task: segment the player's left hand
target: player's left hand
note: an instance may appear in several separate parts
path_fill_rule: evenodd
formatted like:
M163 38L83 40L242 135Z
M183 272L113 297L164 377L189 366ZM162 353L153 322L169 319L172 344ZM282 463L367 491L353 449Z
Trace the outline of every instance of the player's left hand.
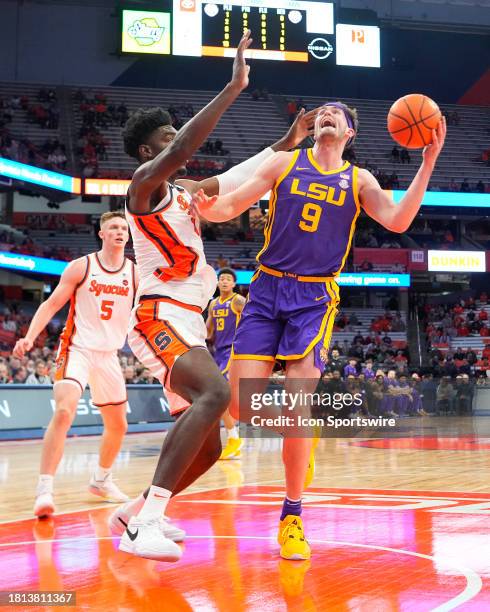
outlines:
M233 64L233 69L231 85L241 91L247 88L249 83L249 77L250 67L245 63L244 52L249 48L253 41L251 38L251 31L248 29L242 37L238 46L236 55Z
M432 131L432 143L424 148L423 153L423 159L425 163L430 163L433 167L443 147L446 135L446 120L444 116L441 116L441 118L437 127L437 128Z
M319 110L318 108L306 112L304 108L301 108L286 136L287 142L291 149L297 146L307 137L313 135L315 120Z
M219 196L208 196L204 193L203 189L200 189L193 194L191 202L191 210L201 216L206 218L206 211L210 210L216 202Z

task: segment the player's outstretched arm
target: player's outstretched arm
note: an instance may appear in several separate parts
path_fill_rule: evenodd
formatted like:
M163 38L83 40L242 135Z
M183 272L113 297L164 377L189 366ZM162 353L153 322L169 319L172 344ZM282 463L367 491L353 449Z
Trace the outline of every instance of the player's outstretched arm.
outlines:
M234 191L226 195L208 197L203 190L199 190L193 195L192 204L201 217L211 222L221 222L230 220L240 215L268 192L287 167L290 161L292 153L278 152L262 164L252 177Z
M250 68L246 63L244 57L244 52L251 45L250 30L241 38L233 65L232 79L214 99L180 129L172 143L163 151L152 160L141 165L134 174L129 190L133 210L139 210L138 201L142 199L146 200L162 183L175 174L205 141L216 125L222 115L239 95L241 91L247 87L249 81L248 77Z
M31 322L27 333L25 337L18 340L13 351L13 357L22 358L32 347L36 339L41 332L47 325L54 315L62 308L75 292L78 285L83 279L85 275L87 267L87 263L86 258L80 258L70 263L64 271L56 288L47 300L43 302L36 312Z
M198 189L202 189L207 196L224 195L235 190L249 178L265 160L269 158L276 152L287 151L296 147L307 137L313 135L315 118L318 112L318 108L307 112L302 108L294 122L283 137L273 144L252 157L234 166L222 174L199 181L184 179L176 181L177 184L182 185L192 196Z
M402 233L407 230L418 212L429 183L435 164L444 144L446 133L446 122L443 116L436 130L433 130L433 142L424 149L422 164L401 201L396 205L387 192L383 191L375 178L366 170L359 170L359 196L361 204L368 215L377 221L387 229L394 232Z

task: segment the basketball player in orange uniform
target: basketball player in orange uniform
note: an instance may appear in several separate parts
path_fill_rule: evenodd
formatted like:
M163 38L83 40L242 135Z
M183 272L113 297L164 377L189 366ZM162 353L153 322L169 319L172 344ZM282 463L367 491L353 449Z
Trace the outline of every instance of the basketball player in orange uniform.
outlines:
M111 468L121 446L127 427L126 415L127 397L124 379L116 353L124 344L138 282L136 267L123 253L129 236L128 225L123 212L105 212L101 217L99 235L102 240L102 250L72 261L64 271L56 288L51 295L39 308L33 318L25 337L18 340L13 351L14 356L20 358L33 347L35 340L56 313L70 300L69 314L60 341L56 364L56 372L54 385L55 411L45 434L41 459L41 466L34 511L37 517L47 517L55 512L53 497L53 479L63 453L66 436L75 416L79 400L88 382L94 405L99 408L104 424L104 431L100 445L99 464L89 483L89 492L112 502L121 502L129 499L112 481Z
M170 117L158 108L136 111L127 122L123 133L126 152L140 163L128 190L127 213L141 280L128 336L130 346L137 357L165 387L172 414L181 414L165 439L151 487L136 499L118 508L110 519L112 531L122 533L119 549L142 557L168 561L177 561L183 552L175 543L177 537L169 532L169 524L164 515L170 497L186 488L215 463L221 453L220 420L230 398L228 385L206 348L206 329L202 314L216 288L216 273L206 262L197 219L190 205L191 195L200 185L193 180L175 180L186 163L213 130L220 117L248 84L248 70L243 55L251 42L249 31L240 41L233 67L233 77L223 90L178 132L172 127ZM275 151L269 148L225 173L202 182L208 193L227 193L243 182L258 165ZM294 132L300 139L290 143L288 137L279 142L286 149L295 146L310 133L306 128L309 115L301 112Z

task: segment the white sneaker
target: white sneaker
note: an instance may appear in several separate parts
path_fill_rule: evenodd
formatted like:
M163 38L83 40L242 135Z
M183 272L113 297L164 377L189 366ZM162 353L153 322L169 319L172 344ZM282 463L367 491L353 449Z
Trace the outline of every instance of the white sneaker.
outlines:
M113 512L109 518L109 524L111 531L114 535L122 535L126 529L131 517L135 515L129 510L130 502L119 507ZM172 523L168 517L164 516L164 535L166 537L174 542L180 542L185 540L186 532Z
M53 496L51 492L44 491L39 493L36 497L33 511L35 516L39 518L46 518L50 516L56 512L56 508L54 503Z
M123 534L119 546L119 550L144 558L160 561L174 562L179 560L182 555L182 550L177 544L165 536L166 526L166 521L160 517L148 519L144 519L133 516L130 519L126 529Z
M91 494L104 498L107 502L118 503L129 501L129 496L122 492L112 480L112 474L109 474L104 480L100 481L95 479L95 475L92 476L89 485L88 489Z

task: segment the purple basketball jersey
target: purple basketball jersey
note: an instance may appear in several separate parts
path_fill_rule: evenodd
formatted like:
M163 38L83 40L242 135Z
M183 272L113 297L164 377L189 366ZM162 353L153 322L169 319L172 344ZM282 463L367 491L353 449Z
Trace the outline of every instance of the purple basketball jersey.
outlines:
M269 208L269 218L264 231L266 244L256 258L260 263L276 270L307 276L335 276L342 270L350 248L357 218L360 212L360 206L358 198L358 168L347 162L338 170L323 172L314 159L312 149L295 151L290 164L283 175L278 179L271 193Z
M208 315L212 317L214 326L214 344L216 351L231 348L233 342L237 324L239 319L239 314L233 308L232 301L237 294L233 293L229 298L223 301L218 297L212 301Z

